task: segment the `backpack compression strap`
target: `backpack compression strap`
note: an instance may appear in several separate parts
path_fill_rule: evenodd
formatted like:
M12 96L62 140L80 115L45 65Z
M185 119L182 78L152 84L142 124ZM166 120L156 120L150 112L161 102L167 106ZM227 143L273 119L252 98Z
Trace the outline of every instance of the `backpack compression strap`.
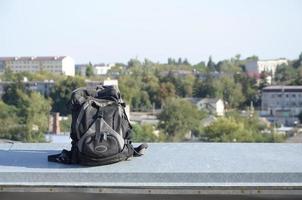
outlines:
M86 101L82 106L76 121L74 129L76 131L77 139L80 140L81 138L81 136L79 132L79 128L80 124L85 112L88 107L93 105L99 107L99 108L104 107L108 105L110 105L116 102L105 100L107 101L101 102L99 102L92 99L90 99Z

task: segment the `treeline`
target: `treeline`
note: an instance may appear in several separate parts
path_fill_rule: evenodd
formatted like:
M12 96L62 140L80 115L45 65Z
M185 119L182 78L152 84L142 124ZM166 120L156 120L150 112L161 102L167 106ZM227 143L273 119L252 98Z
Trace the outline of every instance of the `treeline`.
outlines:
M160 122L158 126L140 125L134 125L134 137L136 141L143 139L150 141L183 141L189 133L198 140L205 141L244 141L248 142L259 141L279 141L275 136L272 129L258 118L256 112L252 119L228 114L225 118L220 118L208 127L201 127L201 121L210 114L205 111L200 111L193 105L182 98L195 97L201 97L222 98L228 111L235 111L246 109L251 105L256 107L260 105L261 89L267 85L267 77L270 73L263 73L258 83L256 79L247 76L244 67L245 63L259 58L253 56L242 60L238 54L235 57L215 63L211 58L206 62L201 62L195 65L190 64L186 58L169 58L167 63L157 63L146 59L142 61L132 58L127 64L119 63L109 71L106 77L118 78L121 92L126 103L130 105L131 111L150 111L154 109L159 109L163 111L158 115ZM1 80L15 82L5 87L1 103L0 117L2 125L0 131L1 137L17 140L28 141L41 141L41 134L46 132L49 112L58 112L62 115L69 115L70 111L67 105L71 92L76 88L85 86L85 79L79 76L69 77L58 75L43 71L34 74L30 73L13 73L8 70L1 76ZM302 84L302 53L298 59L290 61L288 65L278 66L273 84ZM26 76L29 81L40 80L55 80L55 84L49 96L43 96L26 89L22 81ZM105 79L89 74L89 78L95 80ZM232 124L232 127L224 127Z
M3 78L7 81L12 81L14 82L4 87L4 93L0 102L0 138L28 142L41 142L45 141L44 135L48 130L49 116L50 112L60 112L61 115L70 115L70 110L68 107L68 102L72 91L77 88L85 85L84 79L80 77L66 77L62 75L60 76L46 72L42 72L34 74L30 73L13 73L8 71L4 73ZM31 90L25 86L24 77L31 81L36 80L49 80L53 78L56 80L54 87L53 87L49 96L45 96L37 92ZM64 131L69 131L70 124L68 125L64 124L63 129L68 129Z
M301 53L298 58L299 59L289 61L289 64L287 65L282 65L278 66L275 75L275 84L290 85L302 85L302 53Z
M111 74L117 71L122 75L119 78L119 86L126 101L131 105L131 109L141 111L149 110L152 108L161 108L167 98L176 97L182 98L187 97L200 97L221 98L226 103L227 107L235 109L244 108L252 103L256 106L260 104L259 87L255 78L251 78L247 76L244 70L244 64L252 58L241 60L239 56L234 58L214 63L210 57L208 63L202 62L196 65L192 65L179 59L180 63L174 64L175 59L169 59L167 64L153 63L148 60L141 62L135 59L131 59L126 67L120 67L118 66L111 70Z
M51 109L51 100L44 98L40 93L26 91L22 83L18 82L7 87L5 93L2 98L2 101L0 101L0 137L3 138L28 142L39 142L44 141L44 134L47 130L48 126L48 116Z
M149 111L153 108L163 110L159 115L160 124L152 129L150 125L146 125L136 129L137 135L144 135L146 140L159 141L163 140L170 141L181 141L186 140L186 135L191 134L190 138L195 138L200 141L229 142L281 142L285 137L278 135L270 124L259 118L258 113L254 111L251 116L244 116L237 114L240 110L259 109L261 105L261 92L262 88L269 85L267 81L267 76L273 76L272 84L301 84L302 76L302 53L298 59L290 61L288 65L282 65L278 66L275 76L270 72L262 73L259 80L254 77L248 76L244 67L247 62L258 59L255 55L242 60L239 54L233 58L215 63L210 56L208 62L201 62L196 65L192 65L188 62L183 62L187 59L175 59L169 58L167 64L154 63L146 59L142 62L136 59L131 59L126 66L119 65L110 72L119 72L122 76L119 77L119 85L126 102L131 105L131 109L137 111ZM224 102L228 112L225 117L219 118L213 123L206 127L203 127L201 121L210 115L205 111L199 111L196 106L182 99L187 97L200 97L221 98ZM159 137L154 137L154 130L159 131ZM288 71L292 71L291 76L287 75ZM286 77L281 80L280 77Z
M202 62L192 66L187 60L181 58L177 59L169 58L167 64L155 63L147 59L142 62L136 59L131 59L127 65L119 65L112 69L109 73L116 74L117 71L120 74L119 79L119 86L126 101L130 104L132 109L144 111L153 108L161 108L166 98L175 97L202 97L221 98L226 104L227 108L232 109L244 109L252 104L256 107L261 105L260 98L262 88L268 85L267 76L273 76L274 78L271 84L298 85L302 85L302 52L298 59L290 61L288 65L279 65L274 76L269 72L261 73L259 81L254 77L248 76L244 67L247 62L259 59L255 55L242 60L238 54L233 58L215 63L210 56L208 63Z
M159 115L160 122L157 127L147 124L134 126L134 141L139 142L143 141L148 142L167 142L192 141L190 140L206 142L282 142L285 138L285 136L275 133L274 129L269 124L258 117L257 113L247 116L243 116L236 111L228 112L225 117L219 117L210 124L206 126L202 123L210 114L204 110L198 110L196 106L185 100L177 98L171 98L166 103L162 111ZM156 135L154 134L156 130Z

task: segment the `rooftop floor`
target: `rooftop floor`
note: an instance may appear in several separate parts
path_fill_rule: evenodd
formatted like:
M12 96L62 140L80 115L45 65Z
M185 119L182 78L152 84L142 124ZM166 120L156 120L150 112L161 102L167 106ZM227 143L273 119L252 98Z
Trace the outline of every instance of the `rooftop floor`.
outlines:
M16 143L14 144L0 144L0 191L5 192L16 191L61 192L72 191L76 189L86 193L117 193L123 192L127 193L141 193L206 194L243 193L247 191L251 194L265 193L290 194L302 195L302 144L284 144L234 143L151 143L144 156L111 165L94 167L85 167L77 165L66 165L48 162L47 155L60 152L63 148L70 149L70 144L32 144Z

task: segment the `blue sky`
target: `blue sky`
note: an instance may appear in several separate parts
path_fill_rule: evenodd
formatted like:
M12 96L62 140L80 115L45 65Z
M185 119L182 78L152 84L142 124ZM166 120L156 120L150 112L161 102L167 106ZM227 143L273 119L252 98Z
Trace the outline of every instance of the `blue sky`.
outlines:
M207 59L211 54L215 61L232 57L238 53L244 57L256 55L263 59L285 57L290 59L297 58L302 51L302 1L296 0L211 0L207 1L189 0L113 0L107 1L95 0L25 0L0 0L0 56L17 56L68 55L73 57L77 63L98 62L126 62L131 58L137 57L142 60L148 58L154 61L165 62L168 57L186 57L190 62L195 63Z

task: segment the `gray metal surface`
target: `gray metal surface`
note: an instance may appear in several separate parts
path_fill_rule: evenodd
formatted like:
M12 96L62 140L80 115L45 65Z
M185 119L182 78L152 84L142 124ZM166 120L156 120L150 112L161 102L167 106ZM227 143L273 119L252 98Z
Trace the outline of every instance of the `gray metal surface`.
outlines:
M173 143L149 144L149 148L144 156L111 165L94 167L85 167L77 165L66 165L47 162L47 155L58 153L64 148L70 149L70 145L64 144L0 144L0 191L5 192L75 192L113 194L121 193L134 194L166 194L215 195L289 195L296 197L302 197L302 144L261 144L239 143Z

